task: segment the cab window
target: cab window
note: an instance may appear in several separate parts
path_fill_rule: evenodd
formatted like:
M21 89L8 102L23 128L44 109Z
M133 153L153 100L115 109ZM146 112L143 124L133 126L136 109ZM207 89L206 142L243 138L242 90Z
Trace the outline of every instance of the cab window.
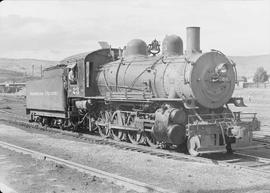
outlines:
M91 75L93 72L93 62L91 62L87 61L85 65L86 65L85 68L85 74L86 72L85 76L86 82L86 87L90 87L91 85L91 77L92 79Z
M78 74L78 70L77 65L74 65L73 67L69 69L69 73L68 76L70 84L77 84Z

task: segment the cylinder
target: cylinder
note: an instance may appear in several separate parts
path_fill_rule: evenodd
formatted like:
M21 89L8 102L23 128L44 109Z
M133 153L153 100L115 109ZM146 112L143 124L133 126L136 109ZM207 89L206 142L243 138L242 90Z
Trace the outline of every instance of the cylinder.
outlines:
M188 27L186 28L187 34L187 44L186 53L188 54L197 53L201 53L200 46L200 27Z
M168 138L167 142L171 143L172 144L178 145L183 144L185 143L186 131L185 126L176 124L172 125L169 125L167 128L167 132Z
M164 109L162 108L158 109L155 113L155 123L153 129L153 134L158 141L161 141L177 145L185 143L186 129L184 125L186 120L186 114L183 109L179 109L168 107L170 108Z

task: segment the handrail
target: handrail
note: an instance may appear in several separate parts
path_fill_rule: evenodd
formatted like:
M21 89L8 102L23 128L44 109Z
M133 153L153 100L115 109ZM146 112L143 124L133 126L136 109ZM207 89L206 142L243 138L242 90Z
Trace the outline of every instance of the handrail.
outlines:
M218 123L224 121L228 122L235 121L245 120L249 119L251 120L255 118L257 113L247 113L237 112L231 112L233 113L228 113L210 114L200 114L201 120L198 119L197 115L188 115L188 123L193 123L197 121L206 123ZM239 116L234 116L235 113Z

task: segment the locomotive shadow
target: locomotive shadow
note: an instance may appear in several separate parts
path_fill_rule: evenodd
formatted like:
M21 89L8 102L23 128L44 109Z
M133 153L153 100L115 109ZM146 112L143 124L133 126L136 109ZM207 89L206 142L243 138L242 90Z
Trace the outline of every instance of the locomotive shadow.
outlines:
M229 153L219 152L221 153L217 153L205 154L201 155L201 157L213 160L214 161L220 161L228 163L237 164L245 165L248 166L252 164L250 163L254 164L254 162L259 162L259 158L253 157L255 156L244 155L240 154L242 155L237 154L237 152L233 153Z

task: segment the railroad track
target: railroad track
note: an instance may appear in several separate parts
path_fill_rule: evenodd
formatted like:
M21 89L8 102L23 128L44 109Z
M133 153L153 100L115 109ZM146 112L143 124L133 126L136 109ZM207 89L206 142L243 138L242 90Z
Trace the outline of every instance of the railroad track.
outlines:
M194 157L181 153L176 152L172 150L155 149L147 146L136 145L129 143L116 141L114 140L101 138L100 136L96 136L83 133L79 133L52 128L48 127L44 127L38 124L34 123L29 123L26 117L18 115L14 115L14 113L5 111L6 110L0 110L0 113L8 113L5 115L16 119L0 119L9 123L29 128L33 128L45 131L48 131L62 134L86 140L90 143L96 144L107 145L112 146L118 149L128 150L133 151L144 153L163 158L176 160L183 161L191 161L196 162L209 163L222 166L229 167L236 169L246 170L247 172L251 172L264 177L270 178L270 159L250 155L241 153L237 151L230 155L222 153L206 154L201 157ZM254 146L254 148L263 148L270 149L270 142L266 141L259 141L264 143Z
M4 110L0 110L0 113L6 113L13 119L8 119L4 118L0 119L0 121L2 121L24 127L38 129L44 131L59 133L81 139L86 140L90 143L94 144L107 145L120 149L126 150L135 151L152 155L159 157L170 159L186 161L192 161L201 162L212 163L212 161L208 159L200 157L193 157L182 153L178 153L172 150L157 149L142 145L136 145L129 143L118 141L113 140L109 138L103 138L99 136L82 133L72 132L73 131L62 130L45 126L42 126L36 123L29 123L27 118L24 117Z
M116 184L121 186L125 186L128 189L132 189L140 192L144 192L149 193L147 192L164 193L173 193L173 191L171 190L164 189L157 186L148 184L124 177L114 174L106 172L101 170L77 163L63 159L50 155L29 149L18 146L8 143L1 141L0 142L0 146L4 148L25 154L30 155L34 158L42 160L45 160L54 162L58 164L64 165L70 168L76 169L80 172L82 172L105 179L110 182L112 182Z
M259 142L265 143L269 143L270 145L270 132L269 135L262 135L258 134L254 135L253 140Z
M228 156L228 155L225 156L221 154L217 155L212 155L211 159L213 159L217 161L219 165L225 166L232 167L236 169L240 169L250 173L256 174L263 177L270 178L270 159L252 155L246 154L247 153L234 152L233 154Z

